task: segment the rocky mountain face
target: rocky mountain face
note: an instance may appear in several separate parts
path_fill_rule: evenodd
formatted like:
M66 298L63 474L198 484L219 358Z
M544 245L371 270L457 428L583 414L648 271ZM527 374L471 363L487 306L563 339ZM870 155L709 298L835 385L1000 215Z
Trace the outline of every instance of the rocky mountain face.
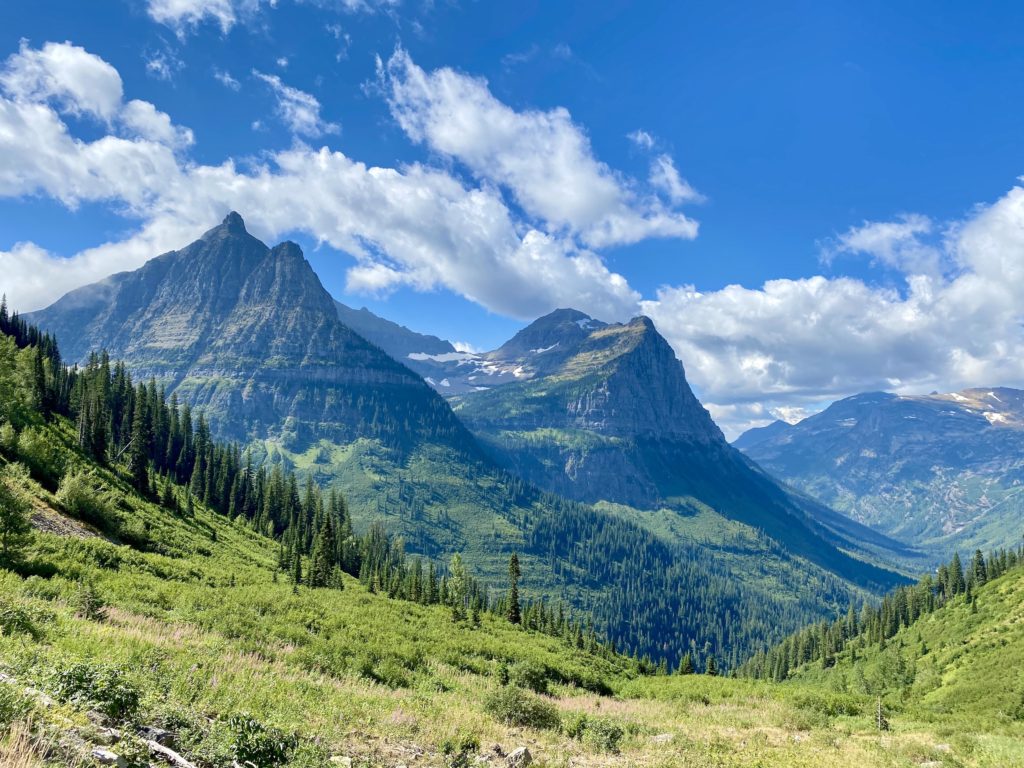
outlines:
M943 553L955 546L990 548L1006 546L1019 540L1024 503L1024 392L1006 387L913 397L873 392L844 399L795 425L777 425L744 435L735 443L772 474L862 522L901 539L927 545Z
M345 325L366 339L377 345L393 358L409 366L410 355L422 354L431 355L441 355L455 353L456 349L450 342L431 335L422 334L379 316L364 307L356 310L340 302L335 302L339 319Z
M511 471L552 492L587 502L610 501L643 510L666 508L686 511L701 503L730 519L752 526L815 562L846 563L838 547L850 548L860 535L871 536L857 526L839 532L830 513L809 501L796 500L729 444L689 387L682 364L649 319L641 316L626 324L604 324L573 310L559 310L531 324L499 349L482 357L520 372L517 380L451 397L456 413Z
M114 359L124 359L137 379L155 378L183 401L204 410L216 435L242 441L271 438L297 448L323 438L343 443L368 434L394 444L422 440L460 440L472 442L446 404L414 374L339 321L334 303L295 243L286 242L270 248L248 233L239 214L234 213L186 248L156 257L136 271L117 274L98 284L75 290L48 308L31 316L32 321L56 333L68 359L81 361L94 351L105 347Z
M728 444L688 387L680 362L646 318L611 326L566 309L540 319L493 353L472 356L362 312L339 310L293 243L268 247L248 234L240 217L233 213L193 244L154 259L140 269L73 292L30 319L58 336L66 359L79 360L104 347L138 378L154 377L182 400L204 411L216 436L241 441L258 461L280 463L343 489L358 527L378 520L414 552L443 561L459 551L478 575L490 585L504 584L511 550L518 550L535 593L563 595L573 606L590 611L621 647L640 650L710 645L737 655L848 602L900 582L899 575L848 555L858 546L856 534L824 523ZM594 508L578 499L633 502L651 515ZM452 401L489 446L482 447L440 393L456 393ZM433 388L405 364L436 368ZM652 522L658 504L674 515L663 527ZM369 341L339 319L339 313L367 334ZM574 501L543 493L537 487L564 493Z

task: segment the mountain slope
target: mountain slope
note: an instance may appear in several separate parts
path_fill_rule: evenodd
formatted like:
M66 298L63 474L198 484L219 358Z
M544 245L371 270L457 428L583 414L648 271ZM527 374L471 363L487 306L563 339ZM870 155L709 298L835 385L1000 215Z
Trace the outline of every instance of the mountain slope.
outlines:
M645 510L674 509L687 516L697 504L709 507L724 517L757 529L792 552L856 580L872 570L840 550L862 548L865 539L895 551L899 546L852 525L840 531L827 512L809 500L800 503L729 444L689 387L680 361L649 319L640 317L626 324L603 324L572 310L559 310L533 323L488 358L522 370L521 380L458 396L454 401L457 415L513 472L556 493L588 502L607 501Z
M919 542L943 554L955 546L987 549L1007 545L1019 539L1019 522L1024 509L1024 393L1006 387L913 397L874 392L845 399L797 424L742 437L736 443L769 472L857 520L904 540Z
M203 409L215 434L242 441L271 438L287 446L304 446L319 438L342 443L370 435L393 445L442 441L472 449L472 441L444 403L416 375L339 322L331 299L294 243L283 243L271 249L247 233L240 216L234 213L186 248L157 257L135 271L114 275L101 283L76 290L29 319L55 333L68 360L84 362L89 353L104 347L114 359L126 360L137 379L155 378L184 401Z
M70 343L65 359L83 359L91 348L105 348L124 359L134 377L154 377L182 402L204 410L215 436L240 440L256 462L292 467L324 484L341 483L358 527L380 520L414 552L442 560L461 551L470 565L490 584L504 583L510 551L519 550L535 595L558 596L591 612L617 646L675 662L689 646L709 647L727 664L737 664L746 653L784 632L898 579L897 575L839 560L833 574L828 546L818 567L750 531L741 547L720 518L711 534L668 535L628 517L543 494L490 461L444 400L417 376L339 322L336 306L293 244L269 248L247 234L239 216L233 214L197 242L157 258L140 269L74 292L32 318Z
M456 352L455 347L449 342L435 336L418 333L398 324L374 314L364 307L358 310L349 307L339 302L335 302L339 319L345 325L386 352L393 358L406 364L410 354L421 353L431 355L442 355Z
M621 762L638 765L699 765L713 748L733 766L913 766L923 738L939 742L950 718L939 714L932 724L904 734L902 718L891 713L895 731L884 745L873 739L869 697L818 693L815 688L704 676L638 676L638 664L628 659L588 651L484 612L479 623L452 621L450 609L392 599L346 576L343 590L293 587L277 575L278 547L258 533L197 503L191 519L139 496L114 472L74 450L75 427L60 420L32 425L62 462L93 474L99 491L130 527L166 544L162 553L108 541L68 513L50 491L25 478L14 489L36 509L37 530L17 571L0 567L0 764L29 767L92 764L94 748L131 758L154 750L134 735L138 725L163 729L148 733L195 765L229 768L238 757L278 768L328 768L337 764L450 766L473 762L501 766L505 754L527 744L537 763L602 767ZM950 754L965 766L1006 765L1007 746L1020 751L1021 738L1003 745L1002 763L988 761L989 744L955 744ZM528 718L510 721L508 701L526 701ZM999 724L979 722L972 734L1000 733ZM544 697L519 690L523 684L548 687ZM835 717L837 703L857 716ZM513 685L501 685L504 666Z

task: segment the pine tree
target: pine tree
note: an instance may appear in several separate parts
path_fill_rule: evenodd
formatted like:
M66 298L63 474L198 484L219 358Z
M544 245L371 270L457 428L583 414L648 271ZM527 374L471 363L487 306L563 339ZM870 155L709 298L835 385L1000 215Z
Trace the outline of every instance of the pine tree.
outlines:
M988 573L983 553L978 549L974 554L971 567L971 572L976 585L979 586L985 584L988 579Z
M308 584L312 587L326 587L330 585L334 564L333 560L335 549L333 530L329 519L324 519L315 537L310 562Z
M509 565L509 583L508 610L507 617L509 622L513 624L519 624L521 621L521 609L518 588L518 583L521 573L519 561L517 553L513 552L510 558Z
M149 474L148 476L150 429L147 416L146 397L145 388L140 385L136 395L130 430L129 465L129 472L136 489L146 495L149 490Z
M718 672L717 664L713 656L709 656L706 663L705 668L705 674L712 676L717 676Z

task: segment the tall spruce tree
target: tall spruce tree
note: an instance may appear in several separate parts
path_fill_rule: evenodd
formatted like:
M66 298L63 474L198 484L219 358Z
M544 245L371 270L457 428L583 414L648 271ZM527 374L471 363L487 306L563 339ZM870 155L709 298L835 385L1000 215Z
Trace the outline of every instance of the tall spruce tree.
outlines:
M513 624L520 624L522 618L520 601L518 587L518 583L521 576L520 564L517 553L513 552L510 558L509 565L509 590L507 619Z

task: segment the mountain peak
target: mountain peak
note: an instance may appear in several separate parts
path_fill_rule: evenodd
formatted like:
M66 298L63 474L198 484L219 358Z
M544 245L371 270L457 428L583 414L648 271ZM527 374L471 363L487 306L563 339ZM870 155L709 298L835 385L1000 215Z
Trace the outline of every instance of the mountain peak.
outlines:
M230 211L227 215L220 226L232 232L246 232L246 230L243 218L236 211Z
M279 258L284 257L288 257L304 259L303 253L299 245L292 241L285 241L273 247L271 250L272 255Z

